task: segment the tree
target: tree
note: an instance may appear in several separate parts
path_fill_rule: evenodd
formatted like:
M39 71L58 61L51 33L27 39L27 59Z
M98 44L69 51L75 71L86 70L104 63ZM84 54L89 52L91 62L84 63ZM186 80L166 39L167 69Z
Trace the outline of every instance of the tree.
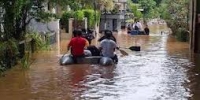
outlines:
M140 6L139 4L132 3L132 1L130 0L128 2L128 7L130 10L130 12L134 14L134 17L138 18L138 19L142 17L143 16L141 12L138 10Z
M161 5L159 4L164 0L153 0L155 1L157 6Z
M24 48L20 48L19 43L21 40L25 39L25 36L27 32L27 26L31 20L32 19L36 19L39 21L48 21L50 18L55 17L57 17L55 15L45 11L45 4L48 4L53 6L59 4L64 4L64 2L69 2L69 0L57 0L58 1L52 0L1 0L0 3L0 27L0 34L1 32L0 41L0 64L1 68L3 66L11 68L12 62L13 61L18 57L17 52L21 49L23 53L25 50ZM60 2L62 1L63 3Z
M5 38L8 38L13 37L18 40L23 39L26 33L26 28L32 18L36 19L39 21L44 21L42 22L49 21L51 17L56 17L55 15L47 11L45 11L45 4L47 7L47 5L51 7L53 6L60 5L61 7L72 2L74 0L12 0L14 1L6 0L1 0L0 3L1 4L0 6L5 12L0 14L3 16L4 16L3 19L4 23L3 24L4 28Z
M156 2L153 0L138 0L138 4L139 3L141 8L145 10L143 12L144 16L148 16L148 13L153 9L156 7Z

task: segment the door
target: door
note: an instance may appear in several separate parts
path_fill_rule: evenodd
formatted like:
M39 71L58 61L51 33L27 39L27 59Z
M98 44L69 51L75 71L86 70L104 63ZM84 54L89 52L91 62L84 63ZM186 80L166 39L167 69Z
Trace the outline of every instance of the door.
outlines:
M118 31L117 26L118 26L117 23L117 19L113 19L113 31Z

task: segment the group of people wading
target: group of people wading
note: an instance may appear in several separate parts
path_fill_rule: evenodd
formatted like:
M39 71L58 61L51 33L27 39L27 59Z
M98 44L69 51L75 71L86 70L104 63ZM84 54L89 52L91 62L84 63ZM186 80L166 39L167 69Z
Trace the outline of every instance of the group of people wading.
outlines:
M72 57L74 61L74 63L77 63L77 58L81 58L86 56L84 52L85 49L90 51L93 57L94 56L99 56L112 58L112 60L116 63L118 62L118 58L116 54L115 55L115 50L120 48L117 47L117 46L115 37L113 36L112 31L108 30L105 30L104 32L104 36L103 36L99 39L98 40L100 43L99 47L93 46L95 45L90 45L89 41L85 38L82 36L83 32L82 30L74 30L73 32L73 36L70 41L67 47L67 51L69 51L70 49Z

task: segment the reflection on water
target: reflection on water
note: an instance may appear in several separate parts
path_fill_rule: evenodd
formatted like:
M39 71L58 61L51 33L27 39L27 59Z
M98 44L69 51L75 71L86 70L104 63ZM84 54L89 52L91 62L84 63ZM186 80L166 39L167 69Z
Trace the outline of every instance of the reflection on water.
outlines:
M198 59L199 56L189 54L188 43L177 42L173 37L168 36L168 34L160 34L161 31L167 32L169 30L164 26L158 26L156 27L150 27L151 32L150 36L131 36L122 31L114 34L117 38L118 44L125 51L130 55L124 57L120 52L116 52L119 56L119 61L118 65L105 67L97 65L90 65L86 64L82 65L79 64L75 65L60 66L58 62L60 56L65 52L66 44L69 40L70 36L69 34L61 34L61 41L59 44L61 48L50 51L40 52L33 55L34 61L29 70L21 70L20 67L16 67L8 71L5 77L0 78L0 94L1 100L186 100L188 99L199 100L200 87L197 85L200 83L198 78L199 72L199 68L196 64L200 65ZM141 51L137 52L125 48L136 45L141 47ZM92 44L98 44L95 40ZM61 54L58 56L58 49Z

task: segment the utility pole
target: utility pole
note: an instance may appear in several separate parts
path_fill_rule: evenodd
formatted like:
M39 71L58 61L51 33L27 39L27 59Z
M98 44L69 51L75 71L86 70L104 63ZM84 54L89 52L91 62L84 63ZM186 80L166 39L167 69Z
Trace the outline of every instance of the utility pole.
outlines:
M105 8L104 9L104 18L105 16L104 21L104 30L108 29L107 28L107 20L106 16L107 12Z

